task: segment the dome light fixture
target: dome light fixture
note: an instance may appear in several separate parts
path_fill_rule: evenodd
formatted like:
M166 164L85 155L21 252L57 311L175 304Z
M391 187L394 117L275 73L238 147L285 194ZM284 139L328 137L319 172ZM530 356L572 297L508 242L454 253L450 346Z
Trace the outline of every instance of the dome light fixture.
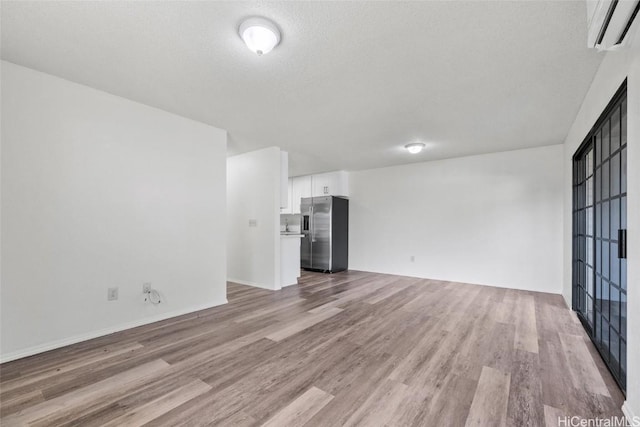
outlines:
M265 18L259 17L254 17L243 21L239 28L239 34L249 49L260 56L269 52L276 46L279 44L281 37L280 32L275 24Z
M424 149L425 145L424 143L411 143L404 146L407 151L412 154L416 154L421 152Z

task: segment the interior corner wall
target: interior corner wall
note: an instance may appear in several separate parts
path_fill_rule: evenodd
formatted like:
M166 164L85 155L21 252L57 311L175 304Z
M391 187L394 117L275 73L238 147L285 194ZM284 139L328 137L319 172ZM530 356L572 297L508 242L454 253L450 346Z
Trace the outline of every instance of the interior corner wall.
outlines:
M627 79L627 136L628 140L627 157L627 212L628 224L627 282L628 286L627 305L627 400L623 409L627 415L640 417L640 328L636 327L640 324L640 275L640 27L636 25L635 36L630 48L604 54L604 58L585 97L564 144L563 166L564 170L564 258L563 297L571 307L572 289L571 267L572 262L572 157L612 98L625 79Z
M226 132L222 130L52 76L3 61L1 71L2 98L1 193L2 270L0 291L1 327L0 358L6 361L135 326L221 304L226 302L225 224L226 220L225 198ZM157 306L143 300L142 285L147 281L162 294L162 302ZM118 300L108 302L106 293L111 286L119 289Z
M267 148L231 157L227 161L227 216L228 220L227 245L227 264L228 280L234 282L274 290L280 289L280 198L281 158L280 149L276 147Z
M354 269L545 292L560 293L562 276L562 145L551 146L360 171L350 173L350 268Z

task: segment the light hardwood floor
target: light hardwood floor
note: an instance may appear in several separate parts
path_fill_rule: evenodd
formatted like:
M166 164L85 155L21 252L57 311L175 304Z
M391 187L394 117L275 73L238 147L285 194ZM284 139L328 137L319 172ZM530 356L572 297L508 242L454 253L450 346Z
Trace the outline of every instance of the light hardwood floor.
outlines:
M494 426L557 425L558 416L604 417L620 416L623 397L576 318L558 295L352 271L328 275L304 272L299 285L273 292L230 283L228 289L229 304L107 336L0 366L1 425L23 425L148 425L311 426L410 426Z

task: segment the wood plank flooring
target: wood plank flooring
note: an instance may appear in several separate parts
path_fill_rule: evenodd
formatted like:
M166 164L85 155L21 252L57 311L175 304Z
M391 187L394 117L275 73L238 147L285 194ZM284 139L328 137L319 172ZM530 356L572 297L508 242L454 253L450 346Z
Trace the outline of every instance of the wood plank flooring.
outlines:
M315 426L556 426L559 416L600 417L621 416L622 395L574 315L557 295L354 271L328 275L305 272L297 285L275 292L228 283L229 304L148 325L1 365L0 370L0 423L4 426L25 425L48 426L148 425Z

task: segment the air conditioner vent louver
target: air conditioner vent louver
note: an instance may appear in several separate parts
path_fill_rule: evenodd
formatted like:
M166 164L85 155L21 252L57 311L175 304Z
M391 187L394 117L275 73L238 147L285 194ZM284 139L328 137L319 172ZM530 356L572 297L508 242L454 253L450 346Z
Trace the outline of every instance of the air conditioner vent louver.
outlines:
M588 41L588 46L600 50L609 50L621 48L629 38L630 30L637 26L636 20L640 7L640 0L587 0L587 6L589 22Z
M625 27L616 44L621 44L625 38L631 26L635 20L640 10L640 1L638 1L635 8L632 13L632 14Z

